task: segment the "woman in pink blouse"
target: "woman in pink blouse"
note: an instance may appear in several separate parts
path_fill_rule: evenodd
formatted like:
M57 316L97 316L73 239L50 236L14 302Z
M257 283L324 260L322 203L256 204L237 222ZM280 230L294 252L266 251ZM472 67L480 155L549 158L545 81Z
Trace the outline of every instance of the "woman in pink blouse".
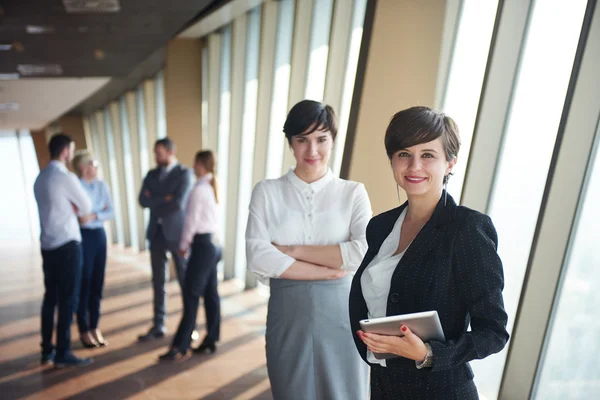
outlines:
M185 256L190 252L183 287L183 295L184 309L183 316L169 351L158 358L162 360L176 360L186 355L191 343L191 336L195 327L199 298L203 295L207 322L207 334L201 345L194 352L216 351L215 343L219 340L220 328L220 301L217 289L217 263L220 257L220 250L212 243L212 237L217 230L217 206L218 200L216 180L214 175L215 163L215 157L211 151L199 151L195 157L194 169L197 181L189 196L186 212L185 222L179 248L181 254Z

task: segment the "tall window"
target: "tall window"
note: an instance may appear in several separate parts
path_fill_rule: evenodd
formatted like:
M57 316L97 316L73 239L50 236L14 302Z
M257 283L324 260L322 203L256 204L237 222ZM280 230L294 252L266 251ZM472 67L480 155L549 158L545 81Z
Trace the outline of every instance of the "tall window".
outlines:
M3 192L2 203L0 210L0 219L3 227L0 231L0 240L23 241L37 240L39 233L39 221L33 193L33 184L39 171L38 164L32 139L28 131L22 131L18 134L14 131L0 131L0 167L5 173L0 174L0 186L4 188L12 188Z
M150 156L148 151L149 147L147 135L146 117L143 85L140 85L136 92L136 106L138 126L138 132L133 134L138 134L138 139L140 155L140 162L141 178L143 180L149 168L149 164ZM143 208L144 220L144 227L149 223L149 208Z
M167 136L166 115L165 97L164 86L164 74L161 70L155 77L156 112L157 130L157 139L163 138Z
M322 101L325 87L325 80L327 72L327 64L329 49L329 43L333 5L333 0L315 0L313 11L313 23L310 40L309 58L305 97L311 100Z
M114 137L109 109L107 108L103 111L104 121L104 125L108 158L108 169L110 174L111 186L111 194L114 206L116 235L118 244L124 245L125 241L125 236L123 218L123 211L121 207L121 195L126 195L121 193L119 183L119 172L117 158L116 146Z
M240 157L240 165L237 222L237 230L235 266L235 276L244 278L246 269L245 244L245 233L248 216L248 206L251 197L254 154L254 146L256 130L258 85L258 80L261 19L261 7L257 7L249 13L247 33L247 38L243 109L242 144L242 149Z
M466 171L467 161L469 156L473 133L486 66L498 3L498 0L465 0L463 3L451 61L446 90L443 101L442 110L456 121L460 129L461 147L458 162L453 171L453 175L448 184L448 189L457 202L459 202Z
M348 55L342 91L341 106L339 112L339 125L332 156L331 165L334 174L339 175L340 173L347 132L356 75L360 50L362 41L363 27L365 16L367 0L354 0L354 7L352 17L352 23L350 36L349 40Z
M202 81L201 85L202 97L201 113L202 123L202 148L205 149L209 148L208 142L209 144L208 133L209 130L208 125L208 95L209 81L208 74L209 76L208 68L209 64L208 57L209 57L208 46L206 43L202 48L201 67L201 75Z
M574 0L567 3L560 0L537 1L533 7L516 85L490 203L490 214L498 231L499 241L499 253L503 261L505 280L504 300L509 317L508 329L511 333L544 189L569 81L586 5L586 0ZM496 398L505 361L507 347L500 355L472 363L476 373L476 381L483 397L490 399Z
M287 101L289 93L292 43L294 23L294 0L281 0L279 10L277 34L275 54L275 66L272 99L270 112L269 135L267 157L266 177L270 179L276 178L281 175L281 168L283 161L283 151L285 137L282 130L288 110L287 109Z
M130 132L129 118L125 95L119 100L119 109L121 126L123 162L124 168L122 175L125 180L125 187L126 193L123 194L127 201L127 216L130 228L130 243L133 248L139 249L140 247L136 230L137 226L137 218L136 209L138 205L133 173L133 168L131 138L131 134L137 134L137 132Z
M229 154L228 156L230 127L231 103L231 37L232 31L231 24L223 29L222 33L221 50L221 75L219 103L218 144L218 153L217 155L220 181L219 186L220 194L219 198L221 203L219 209L220 213L219 220L221 225L219 231L219 240L224 244L225 232L225 211L227 208L227 186L228 166Z
M598 224L600 216L600 152L596 144L595 156L589 167L587 187L583 195L578 217L558 294L558 300L550 327L545 354L542 360L540 374L535 398L540 400L589 399L592 393L600 393L600 372L598 368L598 358L600 354L600 307L600 254L597 249L598 245ZM597 131L596 142L600 142L600 131Z

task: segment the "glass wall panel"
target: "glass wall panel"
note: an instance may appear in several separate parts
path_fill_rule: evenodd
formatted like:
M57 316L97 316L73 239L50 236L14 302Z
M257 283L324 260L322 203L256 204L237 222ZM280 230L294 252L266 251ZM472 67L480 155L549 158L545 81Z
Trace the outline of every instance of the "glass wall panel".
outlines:
M283 152L285 140L284 134L282 130L287 114L287 101L289 95L292 45L294 22L294 0L282 0L280 3L275 54L275 68L272 100L270 114L269 133L266 174L267 179L273 179L281 176L281 168L283 160Z
M454 48L452 53L446 91L442 105L442 110L454 119L460 128L461 147L459 157L448 185L448 189L456 201L460 202L461 192L465 176L481 92L496 15L498 0L464 0L460 17Z
M497 228L499 239L499 253L503 261L505 278L504 300L509 317L508 329L511 333L523 282L552 154L570 77L586 4L586 0L578 0L567 3L557 0L538 1L534 4L509 116L500 159L496 174L489 212ZM497 397L508 345L500 354L472 364L476 374L476 380L482 397L489 399Z
M219 108L218 143L218 150L217 161L219 181L220 217L219 215L220 228L217 236L222 244L226 235L225 227L226 223L225 212L227 208L227 188L228 184L227 179L228 173L230 124L231 106L231 41L232 31L231 24L223 29L222 33L221 66L221 74Z
M33 196L33 186L28 186L25 171L22 164L19 140L16 131L10 131L0 131L0 170L5 171L13 171L10 173L4 173L0 174L0 187L14 189L3 191L2 202L2 207L0 207L0 221L2 221L2 229L0 229L0 240L5 241L32 241L31 218L38 218L37 215L30 215L28 203L28 196ZM37 166L37 159L35 162Z
M156 110L157 132L157 139L163 138L167 136L166 113L165 101L164 82L164 74L162 70L155 77Z
M132 248L139 249L139 244L137 230L137 207L139 207L137 199L137 190L133 175L134 171L132 158L131 137L129 116L127 110L126 98L123 96L119 102L119 109L121 126L123 163L124 169L121 175L125 182L127 213L127 217L129 222L130 234L130 243Z
M111 192L115 216L115 220L116 242L120 245L125 245L125 234L123 220L123 214L125 210L121 206L121 195L126 195L121 193L119 181L120 177L119 173L115 140L112 128L111 116L108 108L104 110L104 131L106 139L106 145L108 156L108 167L111 184Z
M600 371L597 366L600 355L600 272L600 254L597 250L598 226L600 219L600 156L597 142L595 154L589 167L587 187L583 195L576 224L572 236L572 241L557 296L553 318L550 326L535 395L536 399L550 400L577 399L590 399L593 393L600 394ZM596 143L600 138L600 132L596 132Z
M242 279L245 277L246 269L245 244L245 233L252 187L252 180L254 157L254 148L256 129L258 82L261 17L261 7L257 7L249 13L248 20L245 71L242 136L240 163L237 222L237 231L235 265L235 277Z
M308 67L305 95L307 99L318 101L322 101L325 87L325 80L327 72L327 64L329 49L329 43L333 5L333 0L315 0L313 11L313 22L310 39Z
M338 132L332 156L331 166L334 173L339 176L343 157L353 94L362 39L367 0L355 0L352 21L351 33L349 39L348 56L342 91L341 106L339 111L339 123Z

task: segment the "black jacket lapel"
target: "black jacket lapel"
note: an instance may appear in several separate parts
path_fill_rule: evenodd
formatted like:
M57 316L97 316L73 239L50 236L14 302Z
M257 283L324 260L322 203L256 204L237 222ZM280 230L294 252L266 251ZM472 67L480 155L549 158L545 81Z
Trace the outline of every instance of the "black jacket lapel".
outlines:
M426 262L432 254L432 250L436 251L446 234L448 225L457 203L449 196L444 202L444 192L441 197L432 216L417 235L398 264L392 277L391 288L403 288L403 293L397 293L395 298L401 297L403 301L397 303L402 304L402 312L417 312L423 310L416 310L416 304L423 304L418 300L427 293L435 275L436 263ZM394 307L392 294L391 292L388 301L388 316Z

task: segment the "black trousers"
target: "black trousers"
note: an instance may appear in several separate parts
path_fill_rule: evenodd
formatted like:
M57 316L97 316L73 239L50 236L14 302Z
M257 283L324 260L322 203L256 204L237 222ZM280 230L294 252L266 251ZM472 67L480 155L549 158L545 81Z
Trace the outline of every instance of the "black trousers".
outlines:
M169 269L167 260L167 252L169 252L175 264L176 272L178 281L183 293L183 288L186 265L184 259L178 252L178 240L167 240L163 233L162 227L159 223L156 228L156 232L150 241L150 251L152 271L152 278L154 297L154 318L153 329L160 331L165 331L167 297L166 292L166 284L169 280Z
M220 332L220 300L217 288L217 264L220 252L212 242L212 234L198 234L194 238L191 248L191 253L187 265L183 287L183 299L184 307L183 316L171 346L185 352L190 348L191 336L196 324L197 311L200 297L204 297L204 303L207 325L207 334L204 340L205 343L213 343L219 340Z
M48 354L53 351L52 336L54 328L54 319L55 309L58 308L58 318L56 338L56 358L61 359L70 353L70 330L73 314L77 309L80 288L82 269L82 253L80 243L73 241L53 250L42 250L45 292L42 304L41 313L42 352Z
M434 387L425 380L423 381L416 379L412 382L408 382L404 384L399 384L395 374L402 373L399 371L394 371L385 367L373 366L371 370L370 380L371 386L370 400L408 400L412 399L427 400L479 400L477 389L472 379L459 383L455 383L449 382L447 386Z
M104 228L98 228L94 229L81 229L82 238L83 260L83 268L79 301L79 305L77 313L77 321L80 334L88 331L97 329L100 316L100 305L102 296L106 266L107 252L107 240Z

